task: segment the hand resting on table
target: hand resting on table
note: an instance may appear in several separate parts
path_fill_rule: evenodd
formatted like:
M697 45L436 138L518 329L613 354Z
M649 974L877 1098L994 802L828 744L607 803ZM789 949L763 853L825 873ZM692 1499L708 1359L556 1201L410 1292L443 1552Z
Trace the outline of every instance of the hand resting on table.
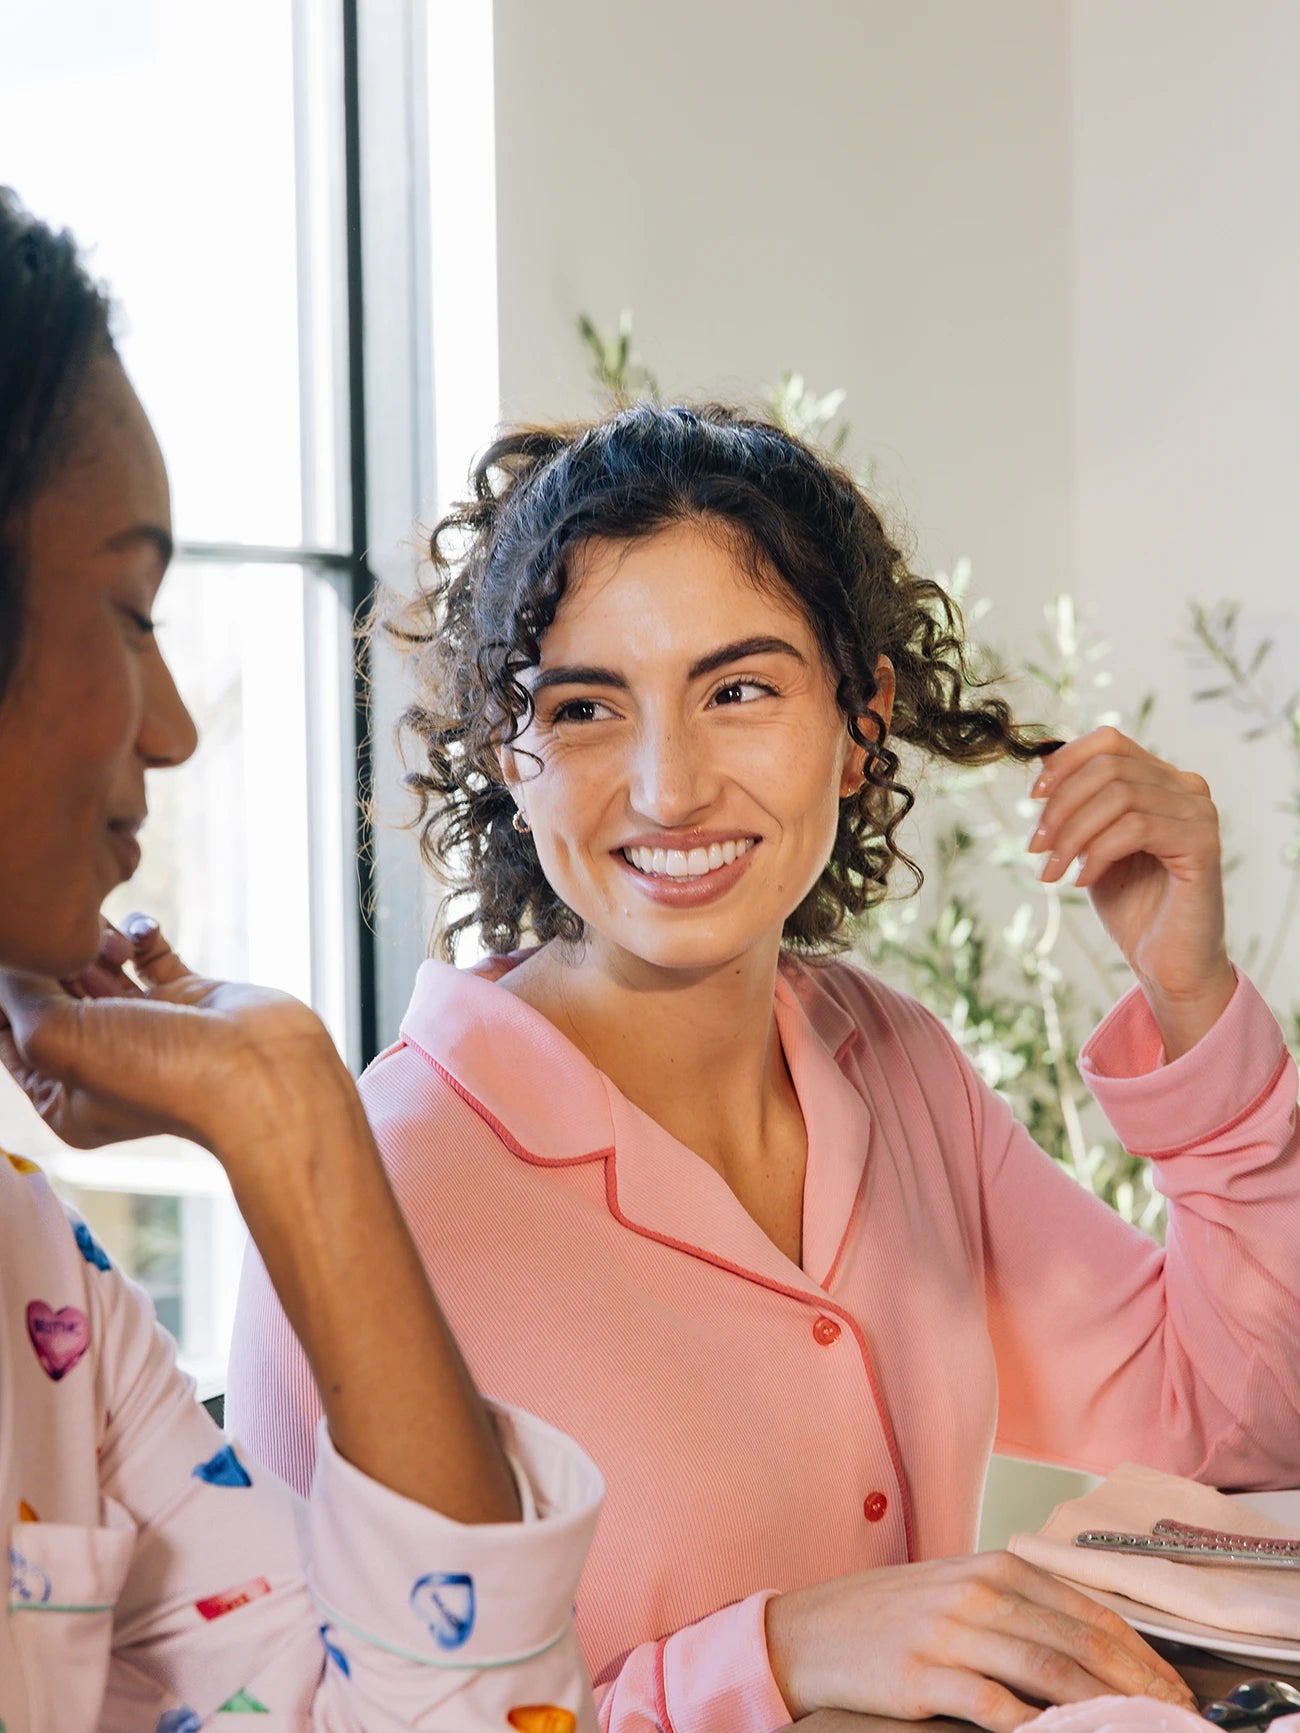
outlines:
M1195 1699L1173 1668L1119 1617L1055 1578L1002 1551L873 1570L776 1597L767 1606L767 1639L773 1675L794 1717L833 1707L906 1719L951 1716L1000 1733L1009 1733L1035 1717L1039 1704L1072 1704L1103 1695L1146 1696L1195 1710Z

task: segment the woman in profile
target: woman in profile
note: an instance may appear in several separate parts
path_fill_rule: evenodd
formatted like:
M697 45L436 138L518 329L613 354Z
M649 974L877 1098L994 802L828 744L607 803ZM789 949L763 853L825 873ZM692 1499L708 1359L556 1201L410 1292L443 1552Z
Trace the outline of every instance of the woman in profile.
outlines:
M640 406L593 425L506 434L477 465L472 496L434 534L432 584L390 624L411 655L417 695L407 716L428 856L455 898L394 1047L363 1078L362 1095L396 1190L478 1378L569 1429L599 1460L610 1490L576 1610L605 1725L762 1733L823 1704L907 1717L947 1713L1008 1733L1042 1700L1067 1704L1107 1691L1189 1700L1170 1669L1121 1622L1072 1589L1005 1554L970 1556L991 1448L1105 1471L1126 1457L1233 1487L1295 1484L1300 1463L1300 1199L1295 1072L1276 1021L1226 955L1218 821L1205 783L1105 728L1046 756L1033 791L1043 805L1033 843L1052 882L1072 867L1137 981L1086 1046L1081 1068L1127 1148L1151 1157L1171 1211L1167 1249L1127 1226L1043 1155L935 1018L836 953L901 865L900 822L911 803L899 752L960 763L1034 759L1043 745L968 677L957 610L937 586L912 574L852 477L782 430L725 409ZM246 1269L230 1395L240 1423L291 1482L308 1483L317 1410L310 1379L254 1258ZM476 969L452 966L462 934L489 953Z
M249 1726L382 1733L417 1727L563 1733L595 1722L569 1606L600 1498L600 1476L574 1444L525 1414L486 1408L463 1366L389 1191L352 1082L317 1017L284 994L196 977L145 918L105 935L99 905L137 866L147 773L184 762L196 735L154 638L153 609L171 548L168 484L156 440L110 341L107 306L66 235L52 234L0 188L0 1055L57 1132L79 1146L167 1131L200 1141L219 1159L323 1395L317 1474L306 1508L200 1408L149 1305L21 1153L0 1154L0 1498L12 1580L0 1613L0 1727L7 1733L193 1733L235 1715L267 1716Z

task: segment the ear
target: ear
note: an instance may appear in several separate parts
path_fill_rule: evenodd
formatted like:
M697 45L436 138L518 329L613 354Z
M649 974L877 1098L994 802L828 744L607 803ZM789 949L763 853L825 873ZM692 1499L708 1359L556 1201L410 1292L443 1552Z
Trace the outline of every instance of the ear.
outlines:
M879 733L881 745L884 738L879 726L882 721L886 733L891 722L896 686L896 677L892 662L882 654L878 659L874 670L877 689L871 705L871 712L859 718L862 733L869 739ZM866 750L852 739L845 757L841 778L840 799L849 798L860 790L865 780Z

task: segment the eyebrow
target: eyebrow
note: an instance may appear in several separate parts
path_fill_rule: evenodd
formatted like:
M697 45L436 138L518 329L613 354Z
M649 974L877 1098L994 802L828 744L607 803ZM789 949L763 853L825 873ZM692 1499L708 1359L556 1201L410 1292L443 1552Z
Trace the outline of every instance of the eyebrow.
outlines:
M700 658L691 665L687 676L693 681L738 661L757 655L782 654L806 665L806 658L794 645L781 638L773 636L754 636L724 645ZM591 685L623 690L629 690L629 683L625 677L613 670L592 666L560 665L540 673L532 686L533 693L558 685Z
M158 525L143 523L126 528L109 537L103 545L105 552L121 552L142 544L154 548L164 569L170 564L174 553L173 538L167 530Z

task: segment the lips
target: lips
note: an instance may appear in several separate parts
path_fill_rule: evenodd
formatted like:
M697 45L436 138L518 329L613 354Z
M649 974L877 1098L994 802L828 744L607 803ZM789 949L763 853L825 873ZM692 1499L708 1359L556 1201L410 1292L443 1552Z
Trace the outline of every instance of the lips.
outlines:
M120 864L124 881L131 878L138 868L141 858L141 849L136 834L142 821L137 819L111 820L106 827L110 845Z

